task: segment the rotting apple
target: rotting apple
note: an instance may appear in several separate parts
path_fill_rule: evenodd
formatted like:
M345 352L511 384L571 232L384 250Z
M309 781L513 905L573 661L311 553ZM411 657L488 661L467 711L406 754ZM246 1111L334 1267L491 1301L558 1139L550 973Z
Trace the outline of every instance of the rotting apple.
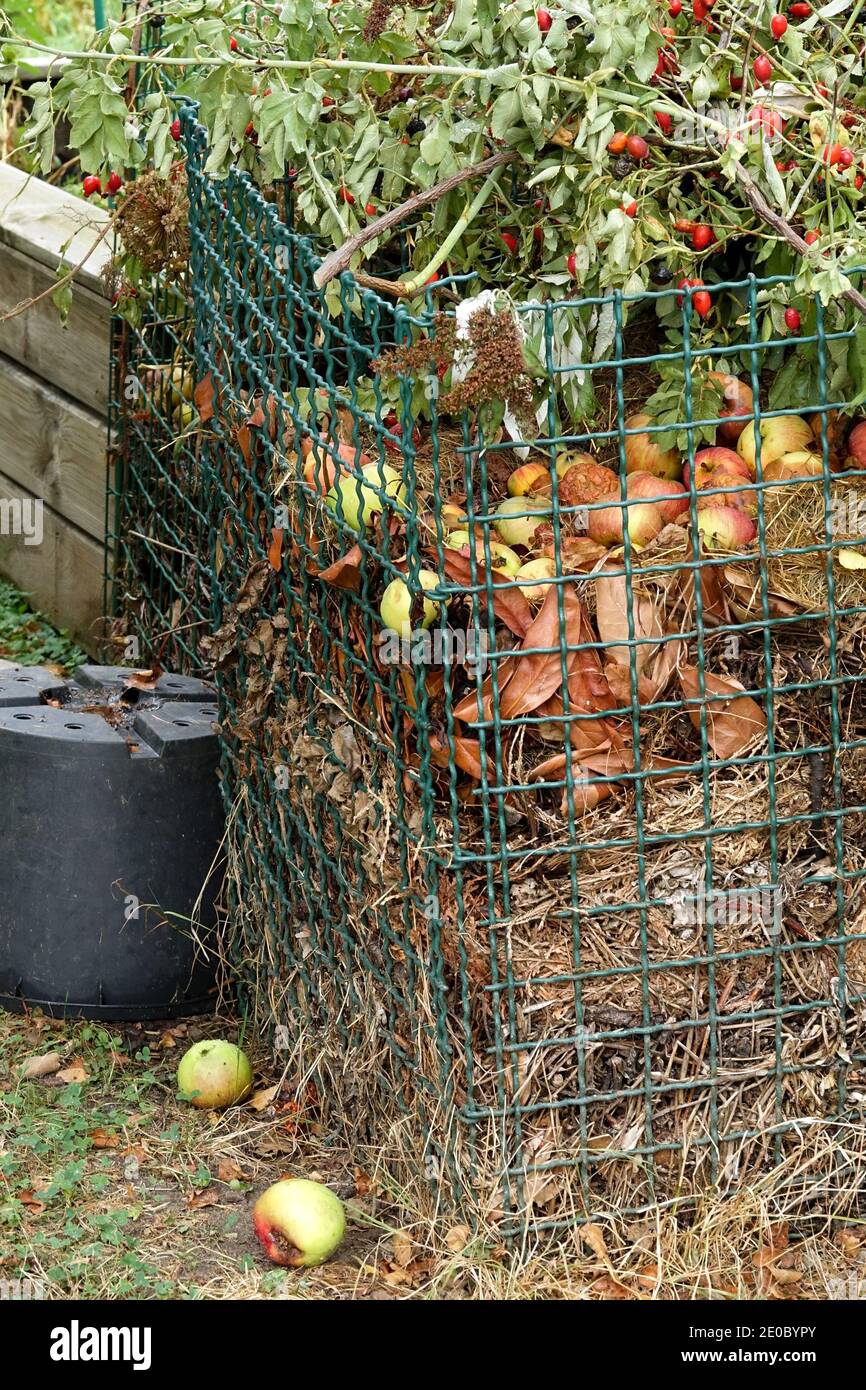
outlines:
M695 486L698 491L707 486L712 485L712 478L717 474L723 473L735 476L740 476L746 481L751 481L754 475L747 461L733 450L723 446L711 446L700 450L695 455ZM684 467L683 481L686 488L689 488L690 468L687 461Z
M644 427L654 423L648 414L640 413L627 418L624 427L626 431L637 431L625 435L625 456L627 473L642 471L648 472L657 477L680 480L682 473L682 458L676 449L663 450L659 445L654 435L650 434Z
M383 593L380 605L380 613L385 628L398 633L406 641L411 637L414 626L412 618L413 595L407 582L402 577L397 577L389 583ZM425 597L423 601L423 612L419 627L429 628L439 613L439 604ZM422 568L418 573L418 580L424 592L434 589L439 585L439 577L433 572Z
M566 506L583 506L599 501L605 497L619 492L619 479L613 471L585 454L583 462L575 462L562 477L558 490L559 501Z
M598 543L610 546L624 544L624 526L627 526L628 534L633 546L641 548L650 543L660 532L664 523L660 507L652 502L636 501L612 505L591 510L589 514L588 536ZM624 522L624 511L628 520Z
M193 1044L184 1055L178 1067L177 1076L178 1089L196 1108L223 1109L242 1100L250 1091L252 1083L252 1071L246 1054L235 1045L225 1040L207 1039Z
M507 483L508 494L515 497L521 497L542 490L551 490L551 477L550 472L546 465L535 461L530 461L521 465L510 474Z
M708 506L698 513L697 526L701 537L707 548L713 550L736 551L743 549L753 541L757 533L755 522L747 513L733 506L720 504Z
M406 490L400 474L387 463L372 463L362 467L360 478L353 473L339 478L327 494L326 504L336 517L341 520L354 531L359 532L372 525L375 515L381 513L391 500L404 505L406 500Z
M345 1209L339 1198L326 1185L306 1179L284 1179L270 1186L256 1201L253 1211L254 1230L268 1258L275 1264L293 1268L311 1267L324 1263L336 1251L345 1234Z
M488 543L490 556L493 568L510 576L515 575L522 562L520 556L510 547L495 539L489 538ZM469 530L461 529L449 533L444 542L446 548L456 550L468 557L471 543ZM475 541L475 552L477 563L484 565L486 561L484 539L479 536Z
M520 567L514 576L515 580L520 583L520 591L530 604L538 604L545 598L549 581L556 577L556 565L553 557L543 556L528 561Z
M720 444L735 445L753 412L753 404L754 398L752 388L735 376L719 372L710 372L710 378L719 382L723 390L723 402L719 413L720 417L731 417L717 427L717 439Z
M823 475L822 456L809 450L798 450L784 455L780 458L775 459L762 470L766 481L813 480Z
M808 450L814 441L813 433L808 423L799 416L785 415L762 419L760 423L761 453L762 470L768 465L785 454ZM756 470L756 455L755 420L746 425L737 442L737 452L749 464L754 477Z
M740 474L718 470L714 472L703 488L697 492L697 508L699 512L709 506L719 505L734 506L753 515L757 512L757 493L751 479L745 478Z
M627 479L627 495L653 501L659 508L664 523L672 522L689 510L688 494L683 484L671 479L662 479L643 471L630 474Z
M535 533L544 520L551 512L550 502L526 497L511 497L503 500L496 509L493 524L502 541L509 546L531 547Z

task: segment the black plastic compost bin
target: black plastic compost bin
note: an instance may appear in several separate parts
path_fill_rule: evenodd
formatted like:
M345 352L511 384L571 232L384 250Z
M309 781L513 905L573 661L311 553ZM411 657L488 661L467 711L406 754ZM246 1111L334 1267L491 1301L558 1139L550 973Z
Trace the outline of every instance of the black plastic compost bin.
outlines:
M212 689L201 681L163 674L151 692L134 687L124 668L84 666L67 682L38 667L0 668L0 1004L13 1011L32 1005L54 1015L106 1019L164 1018L203 1011L214 1005L215 963L211 947L219 876L214 866L225 826L217 775L216 709Z

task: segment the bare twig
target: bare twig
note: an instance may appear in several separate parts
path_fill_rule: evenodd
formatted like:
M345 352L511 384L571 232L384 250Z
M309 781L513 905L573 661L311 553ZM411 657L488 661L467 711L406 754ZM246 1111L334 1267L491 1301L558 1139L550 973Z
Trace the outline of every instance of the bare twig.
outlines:
M30 309L43 300L55 294L57 290L61 288L71 281L84 266L104 239L107 234L113 227L117 214L115 213L107 221L91 245L82 259L65 274L45 290L36 295L21 302L0 316L0 325Z
M794 248L804 256L810 249L809 245L799 233L778 213L772 208L747 172L738 164L734 164L734 170L742 193L755 212ZM866 316L866 298L858 291L852 287L843 292L843 296L855 305Z
M477 176L484 176L503 165L514 161L517 156L515 151L502 151L485 160L458 171L431 188L417 193L400 205L369 224L324 259L314 277L317 288L321 288L346 269L355 253L369 241L394 227L417 211L437 201L462 183ZM403 291L399 285L377 280L374 288L383 288L387 284L389 293L400 295Z

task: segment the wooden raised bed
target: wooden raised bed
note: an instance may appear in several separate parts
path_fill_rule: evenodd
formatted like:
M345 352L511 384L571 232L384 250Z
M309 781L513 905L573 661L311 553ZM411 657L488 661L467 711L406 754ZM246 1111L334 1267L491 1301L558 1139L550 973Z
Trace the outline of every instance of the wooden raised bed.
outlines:
M40 499L44 502L44 540L40 546L25 545L20 537L0 534L0 572L30 595L34 604L91 650L98 645L103 605L106 515L107 419L110 343L110 307L100 278L112 251L108 236L77 274L71 311L64 328L50 296L0 326L0 499ZM108 218L106 212L7 165L0 165L0 316L23 301L35 297L56 283L58 265L70 269L83 258Z

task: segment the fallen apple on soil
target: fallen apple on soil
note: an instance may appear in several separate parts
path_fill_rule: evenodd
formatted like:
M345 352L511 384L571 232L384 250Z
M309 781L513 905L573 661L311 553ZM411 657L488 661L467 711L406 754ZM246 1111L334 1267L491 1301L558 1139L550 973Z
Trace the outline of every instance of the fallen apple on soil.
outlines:
M247 1095L252 1086L252 1071L245 1053L235 1045L225 1040L202 1040L189 1048L181 1060L177 1074L178 1089L197 1108L222 1109L237 1103Z
M531 547L535 533L546 517L550 515L551 508L549 503L527 497L510 497L501 502L497 507L493 524L502 541L508 546Z
M549 581L555 577L556 573L555 561L551 557L544 556L528 561L520 567L514 576L515 580L520 583L521 592L530 604L541 603L545 597Z
M672 522L689 510L688 494L684 485L674 480L666 480L642 471L629 474L627 481L627 495L653 501L659 508L664 523Z
M584 506L598 501L607 496L619 493L619 479L613 471L587 455L583 455L570 466L559 483L558 496L561 503L568 506Z
M712 446L698 451L695 455L695 486L698 491L705 487L713 485L712 478L718 474L726 474L732 476L741 476L745 483L755 478L748 462L733 450L722 446ZM690 467L686 461L683 477L685 488L689 487Z
M412 619L412 592L404 579L398 577L391 581L384 591L380 605L380 613L385 628L398 633L402 639L407 640L411 638L414 625ZM420 626L425 629L431 626L439 611L439 603L424 597ZM426 592L439 586L439 577L433 572L422 568L418 574L419 583Z
M640 548L650 543L660 532L664 524L660 507L652 502L638 502L620 503L590 511L589 515L588 534L592 540L605 545L619 545L624 543L624 510L627 514L627 529L630 540L635 547Z
M284 1179L274 1184L259 1197L253 1209L253 1223L256 1234L268 1258L277 1265L295 1268L313 1267L324 1262L337 1250L345 1234L345 1212L342 1202L329 1188L320 1183L305 1179Z
M680 480L682 473L682 460L678 451L674 449L664 450L659 446L654 435L644 431L643 428L654 423L649 415L642 413L631 416L625 422L625 430L643 431L633 434L627 433L625 437L625 449L626 469L628 473L646 471L657 477Z
M546 465L534 461L522 464L509 475L507 482L509 496L520 497L542 490L550 491L551 483L550 472Z
M714 473L697 496L697 508L699 512L709 506L719 505L736 507L753 515L757 512L757 491L750 481L737 474L720 471Z
M755 522L746 512L732 506L716 504L707 506L698 513L698 531L707 548L713 550L738 551L749 545L754 539L757 533Z
M717 427L717 438L720 444L729 445L736 444L746 425L753 410L753 392L750 386L734 376L719 372L711 372L710 377L720 383L724 393L722 406L719 412L720 417L734 416Z
M798 416L774 416L760 420L760 428L762 469L766 470L769 464L786 454L809 450L814 441L813 433L807 422ZM756 468L755 422L751 421L746 425L737 443L737 452L748 464L755 476Z
M493 568L510 576L515 575L522 562L520 557L512 548L497 540L489 539L488 546ZM470 534L468 530L457 530L449 534L444 541L445 548L456 550L468 558L470 551ZM484 539L479 537L475 542L475 555L478 563L484 565L486 561Z
M774 460L763 470L765 480L772 481L805 480L820 477L823 473L823 465L821 456L808 450L803 450L786 454Z
M379 494L384 493L386 498L404 504L406 500L406 491L400 474L388 464L373 463L362 467L360 479L353 475L341 477L327 494L326 504L333 513L354 531L360 531L372 525L375 515L382 512L388 502Z

